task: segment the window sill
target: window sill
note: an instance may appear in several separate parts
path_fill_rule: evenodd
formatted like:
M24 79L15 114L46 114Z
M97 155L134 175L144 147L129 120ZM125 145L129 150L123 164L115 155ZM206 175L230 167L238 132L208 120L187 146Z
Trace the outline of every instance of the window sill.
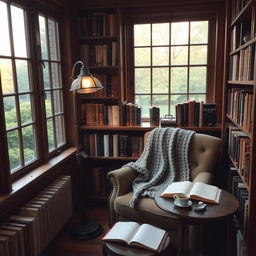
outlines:
M12 183L12 190L10 193L6 194L0 195L0 207L3 202L12 197L30 185L37 182L38 179L43 177L45 175L50 171L59 166L76 154L76 147L72 147L64 151L57 156L53 158L46 163L35 169Z

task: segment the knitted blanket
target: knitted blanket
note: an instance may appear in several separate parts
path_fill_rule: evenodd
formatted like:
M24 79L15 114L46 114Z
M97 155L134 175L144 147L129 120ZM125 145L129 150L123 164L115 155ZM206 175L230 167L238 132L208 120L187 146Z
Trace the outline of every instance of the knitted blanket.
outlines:
M190 174L188 159L189 144L193 135L196 132L177 128L156 128L151 131L143 152L140 157L136 162L131 162L125 165L132 168L138 172L138 174L133 183L133 197L130 203L130 207L134 207L140 197L147 197L154 198L157 191L176 181L182 181L189 180Z

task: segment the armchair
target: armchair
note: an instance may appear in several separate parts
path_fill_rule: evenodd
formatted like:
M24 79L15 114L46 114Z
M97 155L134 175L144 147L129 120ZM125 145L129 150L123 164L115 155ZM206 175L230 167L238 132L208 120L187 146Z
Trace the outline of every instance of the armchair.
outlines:
M177 217L160 209L155 203L154 199L148 198L141 198L138 202L135 208L130 208L129 204L132 197L132 183L137 174L131 167L124 167L110 172L109 171L108 178L112 186L112 190L109 199L109 225L111 226L116 222L122 220L127 220L148 223L159 227L169 231L171 235L172 244L176 245L178 226ZM189 159L191 174L191 182L200 181L209 184L211 184L213 180L213 174L215 165L218 160L220 151L221 140L215 137L203 134L195 133L190 144L189 155ZM150 132L146 132L144 138L145 143Z

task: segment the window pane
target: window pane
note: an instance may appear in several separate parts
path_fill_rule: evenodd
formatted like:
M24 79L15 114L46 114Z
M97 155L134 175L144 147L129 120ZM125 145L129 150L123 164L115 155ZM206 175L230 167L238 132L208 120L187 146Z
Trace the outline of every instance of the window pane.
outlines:
M175 23L171 23L171 44L174 45L184 44L188 44L188 36L189 26L189 22L173 22Z
M55 21L49 19L48 22L49 38L50 54L51 60L59 60L59 53L58 44L59 46L58 37L58 30L57 25Z
M53 119L51 118L52 119L48 119L47 122L47 128L48 144L48 151L52 151L54 148L54 143L53 128Z
M53 98L54 108L54 112L55 114L63 112L63 108L62 93L60 90L55 90L57 91L53 91Z
M43 71L43 72L44 88L46 89L50 88L49 72L49 64L45 62L44 64Z
M188 47L186 46L178 46L176 47L171 47L171 65L187 65L188 63Z
M150 69L148 68L135 68L135 93L149 93L150 91Z
M0 29L1 33L0 48L0 55L10 56L11 55L10 48L9 29L9 26L7 14L7 6L5 2L0 1Z
M12 27L13 31L14 53L15 52L15 57L27 57L26 35L25 28L24 11L20 8L13 6L11 6Z
M162 23L158 24L153 24L152 27L152 45L169 45L169 23Z
M153 105L161 106L160 107L160 116L163 117L165 117L163 116L169 113L168 108L168 95L153 95Z
M52 97L50 92L46 92L45 94L46 96L45 100L46 116L48 117L53 115L52 102Z
M36 158L35 141L34 127L31 125L23 128L22 129L23 147L24 153L25 163L29 162L30 161L35 159Z
M186 67L172 67L171 70L171 93L186 93L187 91L187 72L188 68Z
M176 117L176 110L175 108L176 104L181 103L183 103L187 101L187 96L185 95L171 95L171 109L170 114L171 114Z
M207 46L191 46L190 49L190 64L207 64Z
M39 23L40 35L41 51L42 59L48 59L47 43L46 30L46 22L44 17L40 16L39 17Z
M19 139L18 135L18 131L16 129L15 131L9 132L7 133L8 147L9 158L10 166L11 170L14 170L16 168L21 166L20 151Z
M149 46L150 44L150 24L144 24L140 25L134 25L134 46Z
M64 137L65 139L64 128L64 123L63 116L57 116L55 119L56 130L56 134L57 144L58 147L64 144L65 140Z
M168 93L169 89L169 68L153 68L153 93Z
M29 123L32 122L32 117L33 119L32 112L31 102L30 95L28 94L26 95L21 95L19 96L20 112L21 124L24 125L25 123Z
M148 95L136 95L135 98L135 103L142 107L141 108L142 117L149 117L149 108L151 105L150 100L150 96Z
M151 64L150 57L151 56L150 53L150 48L135 48L135 66L149 66Z
M208 21L198 21L194 22L191 22L191 36L190 34L191 42L189 43L193 44L206 43L208 43Z
M28 64L27 61L20 60L16 60L15 62L16 64L17 80L18 86L18 90L19 92L23 92L30 91L29 78L28 68Z
M58 88L62 87L61 83L60 74L60 64L56 63L52 63L51 66L52 78L53 88Z
M168 65L169 63L169 47L155 47L152 49L153 53L153 64L154 66L163 65Z
M190 71L189 76L190 76L189 81L190 92L194 92L202 93L206 92L206 67L190 67Z
M7 129L15 127L17 127L17 114L16 110L15 97L13 96L11 97L4 97L4 109L5 113L6 127Z
M11 60L4 59L0 59L0 68L1 74L0 72L1 78L2 90L3 94L14 93L13 73L12 69L12 65Z

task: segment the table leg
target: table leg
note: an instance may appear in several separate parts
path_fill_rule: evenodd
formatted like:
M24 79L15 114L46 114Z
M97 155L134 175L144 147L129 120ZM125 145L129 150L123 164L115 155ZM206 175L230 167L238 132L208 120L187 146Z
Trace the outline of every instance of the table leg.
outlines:
M179 243L178 254L179 256L183 256L185 255L187 235L186 232L186 226L185 221L180 218L179 217L178 233L178 239Z

